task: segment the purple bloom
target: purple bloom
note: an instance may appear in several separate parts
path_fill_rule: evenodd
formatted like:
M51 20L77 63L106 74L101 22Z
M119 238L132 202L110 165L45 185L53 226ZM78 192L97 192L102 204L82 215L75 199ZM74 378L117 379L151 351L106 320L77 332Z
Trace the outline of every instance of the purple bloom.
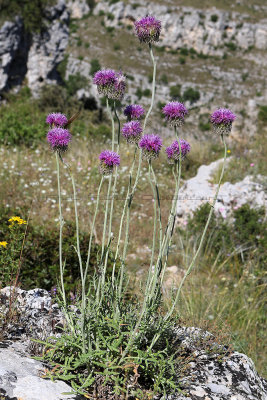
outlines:
M144 115L145 111L143 107L140 105L135 104L131 105L128 105L124 110L124 115L128 117L129 120L135 119L139 119Z
M184 122L185 117L188 113L188 111L184 105L184 104L179 102L173 101L174 102L170 102L163 107L162 111L165 116L166 120L173 126L181 126Z
M139 143L139 146L142 150L144 158L148 160L158 157L160 151L162 146L162 140L159 135L151 134L147 134L142 137Z
M126 139L128 143L130 143L137 144L140 139L142 132L142 127L139 121L132 121L125 123L122 129L122 134Z
M52 126L62 127L66 125L68 121L67 117L63 114L59 113L52 113L48 115L46 119L46 123L50 124L52 128Z
M168 162L171 163L173 163L179 160L180 158L179 156L180 154L179 144L178 141L174 141L170 146L166 148L166 153L168 158ZM190 149L191 148L189 143L186 141L182 139L179 139L181 149L181 159L182 159L189 153Z
M135 22L135 28L136 34L141 42L150 43L155 42L159 40L160 33L161 31L161 22L154 17L152 16L147 16Z
M213 125L215 132L221 135L226 134L224 135L228 135L231 131L232 126L232 122L236 119L236 115L230 110L228 109L220 108L212 113L210 120Z
M71 140L71 136L70 132L66 129L60 128L61 127L57 127L50 130L47 134L47 140L53 150L60 152L62 152L66 151Z
M107 70L101 70L97 72L94 76L93 81L97 86L98 92L106 96L111 99L116 99L121 100L124 95L126 87L125 76L120 72L116 72L113 70L109 69Z
M115 152L108 150L104 150L106 151L102 151L99 156L100 164L100 168L99 166L100 172L104 175L109 175L113 173L114 166L115 167L120 165L120 156Z

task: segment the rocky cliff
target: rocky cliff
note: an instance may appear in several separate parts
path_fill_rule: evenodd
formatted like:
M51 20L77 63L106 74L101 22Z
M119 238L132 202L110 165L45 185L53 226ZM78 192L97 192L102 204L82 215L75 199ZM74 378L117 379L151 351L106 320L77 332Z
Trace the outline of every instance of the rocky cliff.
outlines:
M66 47L68 43L69 32L68 28L69 16L69 11L64 0L59 0L56 5L46 10L45 21L47 28L40 33L29 33L25 31L22 19L18 16L12 21L6 21L0 29L0 91L6 91L15 86L20 86L23 82L27 84L35 95L38 91L39 87L44 83L55 83L58 79L58 75L56 71L56 66L63 58Z

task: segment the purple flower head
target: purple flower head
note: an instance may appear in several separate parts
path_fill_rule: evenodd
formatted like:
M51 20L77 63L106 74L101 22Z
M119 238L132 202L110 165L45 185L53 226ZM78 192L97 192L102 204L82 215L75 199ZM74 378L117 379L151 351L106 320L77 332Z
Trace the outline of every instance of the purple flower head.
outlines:
M71 136L70 132L66 129L60 128L61 127L57 127L50 130L47 134L47 140L53 150L57 151L61 153L67 151L68 146L71 140Z
M142 137L139 143L139 147L142 149L143 157L147 159L148 161L154 158L158 157L160 151L162 146L162 140L159 135L153 134L147 134Z
M131 143L136 144L139 142L142 132L142 127L139 121L132 121L125 123L122 129L122 134L126 139L128 143Z
M102 151L99 156L100 164L100 168L99 166L100 172L104 175L109 175L113 173L114 167L119 166L120 164L120 156L115 152L107 150L103 151Z
M94 75L93 82L97 85L98 93L107 96L108 98L113 99L121 100L124 95L126 87L126 79L124 75L120 72L116 72L113 70L110 69L106 70L100 70Z
M170 146L166 148L166 152L168 160L168 162L172 164L180 159L179 154L180 156L180 152L179 145L178 141L174 141ZM190 144L186 141L182 139L179 139L181 150L181 159L184 159L187 154L190 150Z
M159 39L160 34L161 30L161 21L157 20L155 17L151 16L147 16L135 22L135 28L136 34L141 42L148 43L152 43L158 41Z
M63 127L67 124L68 120L66 116L64 114L58 113L52 113L48 115L46 119L46 123L50 124L51 127L55 126L58 127Z
M131 105L128 105L124 110L124 115L128 117L129 120L138 119L139 119L143 116L145 112L144 108L141 105L135 104Z
M185 117L188 113L188 111L184 105L184 104L179 102L173 101L174 102L170 102L163 107L162 111L164 115L166 120L173 126L181 126L184 122Z
M236 115L230 110L228 109L220 108L212 113L210 120L213 125L214 129L215 132L221 135L226 134L224 135L228 135L231 131L233 121L236 119Z

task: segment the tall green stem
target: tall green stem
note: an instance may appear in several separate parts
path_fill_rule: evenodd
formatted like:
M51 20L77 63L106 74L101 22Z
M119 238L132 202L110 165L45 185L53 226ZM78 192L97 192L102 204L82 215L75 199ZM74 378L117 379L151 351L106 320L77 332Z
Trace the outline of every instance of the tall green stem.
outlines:
M57 150L56 152L57 173L58 191L58 195L59 215L60 230L59 237L59 254L60 274L61 288L63 301L64 305L64 308L66 308L66 298L64 284L64 280L63 276L64 272L63 266L62 249L62 234L64 222L63 221L62 213L61 194L60 175L59 160L59 156Z
M89 242L87 255L87 259L86 266L84 274L84 281L86 281L86 279L88 271L90 259L92 242L93 234L95 226L96 219L99 207L99 204L100 194L103 182L103 177L102 175L101 180L98 189L96 204L95 211L91 228L91 230Z
M155 98L156 80L156 63L153 52L152 46L153 45L149 44L149 48L151 60L152 60L153 68L152 91L151 102L150 107L146 115L143 126L143 133L145 133L146 126L148 118L153 108ZM136 176L134 184L131 192L129 196L127 215L127 224L129 224L129 209L130 209L133 196L137 187L140 175L142 159L142 152L140 148L139 152L139 156L138 167ZM142 309L138 320L127 345L122 355L121 360L122 361L127 353L128 350L132 343L140 325L143 316L145 311L145 304ZM126 226L126 234L127 240L125 240L126 244L125 250L127 250L128 236L128 229ZM121 276L120 289L122 282L124 265L122 265ZM126 251L123 252L126 253Z
M208 218L204 229L202 234L198 248L185 274L180 284L174 301L169 312L165 315L164 319L165 321L169 319L172 315L177 304L180 296L181 290L187 277L188 277L194 268L195 266L195 262L202 248L208 227L213 213L215 204L217 200L221 184L222 179L224 174L225 164L226 164L227 148L225 140L223 135L222 134L222 139L224 146L224 159L222 168L217 188L210 210ZM152 348L161 335L157 334L152 341L150 348L151 347Z
M129 180L126 198L125 198L123 210L120 222L119 232L118 237L116 250L114 263L113 266L112 276L112 280L114 283L114 279L116 263L118 257L120 245L121 237L122 233L122 229L126 211L127 203L129 200L129 196L131 191L132 179L133 172L135 164L137 148L137 146L135 146L134 156L129 175Z

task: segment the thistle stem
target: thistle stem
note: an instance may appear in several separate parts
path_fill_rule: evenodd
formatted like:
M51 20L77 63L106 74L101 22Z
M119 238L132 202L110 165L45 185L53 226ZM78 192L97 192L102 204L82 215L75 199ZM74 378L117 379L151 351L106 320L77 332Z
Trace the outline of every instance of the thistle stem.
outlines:
M217 188L213 201L211 205L209 215L204 229L201 237L199 245L195 254L182 280L180 284L174 301L168 313L164 316L164 321L168 320L172 315L177 304L180 296L181 290L187 277L188 277L193 270L195 266L195 262L202 248L203 244L206 234L214 209L215 204L217 200L221 184L222 179L224 174L225 164L226 164L227 148L226 143L223 135L221 135L224 146L224 159L222 168ZM152 348L159 338L160 337L160 333L153 338L150 348Z
M61 193L60 178L59 157L57 150L56 152L57 173L58 192L58 196L59 216L60 229L59 236L59 254L60 274L61 288L64 307L65 309L66 307L66 298L64 284L64 280L63 276L64 272L63 268L62 247L62 237L63 223L64 225L62 214Z

